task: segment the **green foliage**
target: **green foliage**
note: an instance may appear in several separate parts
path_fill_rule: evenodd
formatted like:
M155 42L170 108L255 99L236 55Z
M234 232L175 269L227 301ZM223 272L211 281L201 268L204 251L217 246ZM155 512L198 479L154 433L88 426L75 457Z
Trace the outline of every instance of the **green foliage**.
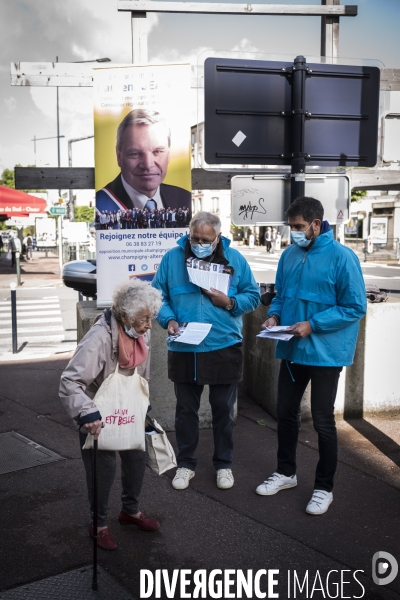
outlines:
M15 185L14 170L11 170L6 168L3 172L0 179L0 185L15 189Z
M77 207L74 207L74 212L75 222L86 222L90 223L94 221L94 208L92 208L85 206L81 206Z
M3 172L0 179L0 185L2 185L10 188L15 189L15 177L14 170L8 169L6 168ZM42 190L25 189L19 191L30 192L45 192L48 190ZM14 166L17 167L22 167L21 163ZM34 167L34 165L28 165L28 167Z
M34 226L28 226L24 228L23 227L22 233L23 237L32 236L34 236L35 230Z
M367 195L367 191L363 190L352 190L351 195L351 202L358 202Z

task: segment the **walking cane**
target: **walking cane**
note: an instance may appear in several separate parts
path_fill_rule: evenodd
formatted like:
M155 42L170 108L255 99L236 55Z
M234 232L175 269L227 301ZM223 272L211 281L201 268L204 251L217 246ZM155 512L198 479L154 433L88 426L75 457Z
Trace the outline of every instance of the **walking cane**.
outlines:
M98 440L94 438L93 463L93 571L92 590L96 591L98 590L97 569L97 539L98 531L97 533L98 511Z

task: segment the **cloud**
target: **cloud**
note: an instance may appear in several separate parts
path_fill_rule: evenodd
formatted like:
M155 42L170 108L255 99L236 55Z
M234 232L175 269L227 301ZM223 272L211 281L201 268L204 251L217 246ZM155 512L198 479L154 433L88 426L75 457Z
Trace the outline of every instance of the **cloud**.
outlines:
M258 53L262 52L261 50L254 46L252 44L250 40L246 38L242 38L238 45L237 43L233 48L232 46L231 51L238 52L254 53Z
M8 97L10 98L5 98L4 101L4 103L9 111L11 112L15 110L17 105L17 103L16 99L12 96Z

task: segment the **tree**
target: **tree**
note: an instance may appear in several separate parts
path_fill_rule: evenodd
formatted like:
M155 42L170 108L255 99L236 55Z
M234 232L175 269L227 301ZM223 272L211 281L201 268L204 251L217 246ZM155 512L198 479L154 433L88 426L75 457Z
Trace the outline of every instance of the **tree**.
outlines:
M367 191L363 190L354 190L354 188L351 192L351 202L358 202L367 195Z
M77 206L79 207L74 207L74 214L75 222L86 222L90 223L94 221L94 208L92 208L85 206Z
M11 170L6 168L3 172L0 179L0 185L2 185L10 188L15 189L15 174L14 170ZM39 190L25 189L20 191L29 192L47 192L47 190ZM14 166L17 167L22 167L21 163ZM34 165L28 165L28 167L34 167Z
M14 189L15 189L15 184L14 171L6 168L1 175L0 184L1 185Z

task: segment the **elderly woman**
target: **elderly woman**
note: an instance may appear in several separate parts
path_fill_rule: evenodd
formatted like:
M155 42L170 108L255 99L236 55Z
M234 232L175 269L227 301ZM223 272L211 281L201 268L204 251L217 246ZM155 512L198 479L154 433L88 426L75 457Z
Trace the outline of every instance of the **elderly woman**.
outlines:
M88 434L98 437L101 433L102 423L100 414L93 399L97 391L105 379L115 371L118 362L120 373L129 376L133 374L136 367L142 377L149 379L150 353L150 333L152 322L161 307L161 293L147 283L133 278L129 282L118 285L114 291L111 309L106 309L96 320L95 324L78 345L74 355L62 375L59 394L62 402L68 413L79 425L79 440L81 449ZM117 517L121 524L133 524L144 530L151 531L158 529L160 525L156 520L147 517L138 507L146 463L146 452L139 450L119 451L121 463L122 497L122 509ZM98 451L98 546L106 550L114 550L117 546L107 526L108 501L116 470L116 453L112 451ZM89 501L93 518L92 498L93 494L92 479L92 450L82 450L81 455L85 466ZM93 537L93 525L89 524L89 534Z

